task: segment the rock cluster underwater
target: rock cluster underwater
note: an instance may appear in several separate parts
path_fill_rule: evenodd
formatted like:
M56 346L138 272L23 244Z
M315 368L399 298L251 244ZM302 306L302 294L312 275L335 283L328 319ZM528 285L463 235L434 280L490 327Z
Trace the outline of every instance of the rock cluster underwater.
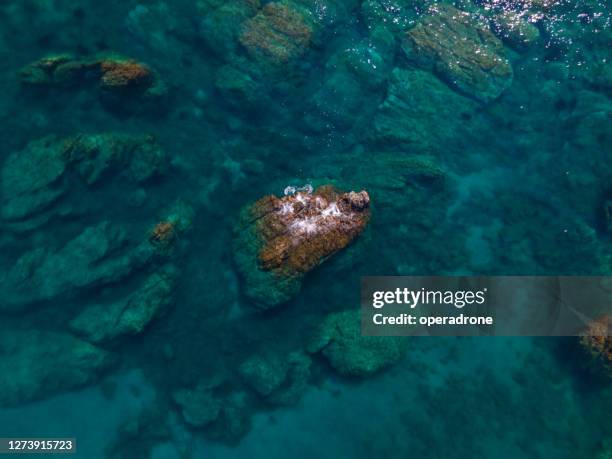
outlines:
M275 427L262 427L262 416L299 418L318 409L317 399L331 405L365 392L386 408L385 432L365 431L368 395L353 404L355 423L338 421L328 445L315 432L308 440L321 457L341 457L348 443L355 447L351 457L427 457L507 457L579 458L610 454L612 429L607 421L612 404L610 339L602 331L609 318L601 317L576 338L543 340L522 338L484 342L467 338L363 337L359 327L359 279L366 275L608 275L611 271L612 211L612 122L611 6L603 0L152 0L7 0L0 4L0 366L0 419L62 397L82 397L82 388L101 387L110 407L122 374L137 368L156 396L142 409L125 416L103 439L81 439L85 457L132 458L199 457L198 440L220 457L255 457L249 439ZM273 441L258 455L273 458ZM451 434L462 442L448 445Z

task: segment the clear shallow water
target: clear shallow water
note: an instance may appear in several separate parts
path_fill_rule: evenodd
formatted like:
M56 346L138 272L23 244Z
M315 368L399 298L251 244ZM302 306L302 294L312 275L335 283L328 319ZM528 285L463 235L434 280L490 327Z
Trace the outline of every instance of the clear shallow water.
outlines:
M517 48L505 35L501 52L514 71L498 98L482 103L481 93L457 88L446 74L425 69L402 50L402 37L426 15L425 2L305 2L313 37L302 53L270 71L237 40L243 23L260 10L244 13L245 2L228 3L228 14L215 2L101 2L25 1L0 5L1 161L47 134L61 137L106 132L155 135L171 162L160 177L144 184L107 178L94 186L72 189L61 199L67 206L42 226L23 232L4 219L0 228L0 263L3 297L9 302L15 290L4 277L21 255L35 247L59 248L102 219L119 224L131 236L144 235L178 197L194 210L192 230L180 236L181 253L171 260L180 269L172 305L140 334L100 345L118 359L115 366L76 392L42 386L33 402L24 400L0 412L0 434L75 435L82 444L81 457L173 457L192 448L192 457L281 457L297 445L303 456L595 458L609 435L610 386L585 373L573 343L563 340L505 339L413 339L403 360L380 375L361 381L339 379L320 356L315 356L310 378L294 405L279 408L257 397L237 373L241 363L254 354L281 354L303 349L315 329L329 312L357 307L360 275L459 274L608 274L610 241L603 204L610 194L610 8L605 2L557 2L545 9L534 2L456 2L456 7L496 26L509 10L534 25L540 38ZM284 186L331 182L353 189L368 188L373 204L373 220L359 240L306 277L298 298L262 316L252 312L236 267L232 233L240 208L269 193L281 194ZM95 86L84 82L65 88L32 88L19 83L19 69L45 55L68 52L82 58L113 51L150 65L167 86L167 97L149 106L126 107L101 102ZM145 275L138 271L113 283L69 290L17 312L2 309L2 331L39 329L69 334L68 322L89 305L135 291ZM188 429L172 396L177 390L222 377L223 404L238 396L245 428L221 429L221 442L210 429ZM424 156L445 177L443 187L401 161ZM221 70L228 65L255 82L242 87ZM383 136L378 129L384 115L398 123L393 135ZM143 411L153 411L138 430L124 427ZM393 86L393 69L415 73ZM408 101L399 110L386 112L385 104L400 99ZM72 268L59 264L52 277ZM400 91L404 81L411 81L407 94Z

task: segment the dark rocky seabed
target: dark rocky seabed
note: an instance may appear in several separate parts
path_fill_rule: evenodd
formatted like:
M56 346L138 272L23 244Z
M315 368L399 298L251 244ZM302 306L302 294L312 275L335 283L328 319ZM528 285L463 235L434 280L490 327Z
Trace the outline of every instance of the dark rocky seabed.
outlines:
M454 338L364 339L356 326L360 275L543 274L610 274L612 228L612 84L610 4L604 0L281 0L274 2L251 0L4 0L0 10L0 436L76 436L79 458L282 458L287 457L612 458L610 362L591 361L574 338ZM286 186L333 184L342 190L368 190L372 214L366 230L347 247L305 276L288 302L258 311L250 293L284 299L281 283L246 285L263 277L250 276L240 217L244 208L267 194L281 196Z

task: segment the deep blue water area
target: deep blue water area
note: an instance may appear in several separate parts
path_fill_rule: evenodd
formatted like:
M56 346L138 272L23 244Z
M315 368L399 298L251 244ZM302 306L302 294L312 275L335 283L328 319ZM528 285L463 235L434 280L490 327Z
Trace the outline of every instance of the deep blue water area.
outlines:
M0 436L77 437L77 457L96 458L456 458L603 459L612 457L612 364L592 366L576 338L442 337L403 337L397 357L393 341L350 339L349 311L358 311L360 278L369 275L609 275L612 267L612 116L611 4L604 0L105 0L3 0L0 9ZM285 283L262 272L251 252L243 210L266 195L282 196L286 187L310 185L369 192L371 217L362 234L298 280L299 289L289 295ZM315 336L336 319L342 356L317 349ZM262 311L261 300L285 298Z

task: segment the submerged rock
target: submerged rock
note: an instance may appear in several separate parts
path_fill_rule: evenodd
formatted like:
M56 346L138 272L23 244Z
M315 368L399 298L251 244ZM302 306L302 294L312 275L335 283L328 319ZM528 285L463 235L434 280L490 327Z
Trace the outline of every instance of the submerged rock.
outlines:
M503 11L493 17L491 21L491 26L496 35L510 46L519 52L523 52L529 49L540 37L540 33L537 27L526 18L522 14L510 11Z
M586 81L596 90L608 95L612 93L612 63L606 60L602 59L602 61L593 63L591 71L584 76Z
M374 129L373 138L377 145L397 147L402 146L412 147L424 152L438 151L447 146L448 142L468 129L468 123L477 108L477 103L456 93L430 73L419 70L407 70L396 68L391 74L387 98L379 107L374 119Z
M20 219L36 213L46 208L69 190L64 176L68 164L62 148L58 148L57 139L50 137L28 143L24 151L16 152L9 156L2 169L1 176L2 218L8 220Z
M223 404L218 417L207 429L207 435L214 439L233 445L237 444L248 432L251 426L251 420L247 394L241 391L231 393L223 399Z
M39 247L23 254L6 274L0 278L0 282L4 295L0 310L23 310L32 304L60 297L67 298L72 297L84 289L101 286L121 280L148 262L155 253L155 249L146 241L136 244L131 243L124 229L108 222L102 222L94 226L89 227L62 247L58 249Z
M69 55L45 57L24 67L20 72L20 79L25 86L42 88L63 87L81 87L92 84L98 87L101 99L110 109L117 108L137 111L141 109L148 110L153 108L152 102L158 105L166 93L165 85L154 71L147 65L126 57L115 55L102 55L91 58L80 59Z
M314 93L304 117L304 126L314 132L334 132L339 129L346 130L353 129L357 132L364 132L368 129L374 112L383 96L386 82L394 61L395 44L393 35L384 28L378 27L371 31L370 35L349 48L342 48L333 54L325 64L325 77L320 88Z
M126 298L109 304L95 304L88 307L70 322L71 329L88 340L95 343L106 342L122 336L141 333L151 321L163 314L172 303L176 272L166 272L155 273L148 277L140 288Z
M200 384L194 389L180 389L173 394L173 398L176 404L180 406L182 415L186 423L192 427L199 428L205 427L217 419L221 411L222 403L218 398L213 395L212 388L205 384Z
M192 228L194 216L194 210L182 200L177 200L166 213L165 217L154 226L149 232L149 242L156 250L158 254L165 255L171 255L176 248L181 236Z
M488 102L498 97L512 83L513 69L504 54L502 42L490 31L487 25L482 24L470 14L445 4L434 4L428 11L428 15L420 19L415 26L406 33L402 42L402 48L409 61L426 70L432 70L442 79L451 86L462 92L483 102Z
M349 310L328 315L318 330L308 348L311 353L321 353L338 373L346 376L365 377L370 376L386 368L399 361L404 351L403 339L399 337L379 337L361 336L360 317L358 312Z
M66 334L34 330L3 330L0 334L0 406L14 406L79 387L95 381L102 372L112 365L114 358L107 352L88 343Z
M142 182L161 174L167 166L167 158L165 153L152 135L137 136L118 134L102 134L100 135L80 135L64 140L62 147L68 161L75 164L80 176L89 184L97 182L104 174L112 172L127 173L130 178L137 182Z
M542 12L547 12L558 6L566 4L565 0L477 0L477 4L481 4L487 9L491 9L498 8L508 12L514 10L527 13Z
M236 234L236 261L246 283L246 293L259 309L267 309L287 301L299 291L304 275L347 245L363 231L369 219L370 209L369 195L366 191L342 193L330 186L321 186L316 191L306 190L302 191L286 190L287 194L282 199L272 195L265 197L243 210Z
M1 217L17 226L32 227L49 218L49 214L39 215L52 207L63 197L71 194L71 190L96 183L111 174L126 176L136 182L143 182L163 172L167 163L165 153L152 136L138 136L111 134L79 135L65 139L59 139L52 136L30 142L23 150L10 155L0 171ZM32 220L29 224L23 220Z
M133 236L129 226L103 221L89 227L60 247L43 245L23 253L6 273L0 273L0 287L5 293L4 301L0 305L0 310L20 311L39 303L60 298L64 300L74 298L89 289L102 287L122 280L140 270L158 270L141 289L121 300L111 300L84 313L86 318L101 320L98 325L88 324L85 318L72 324L95 341L110 339L125 333L136 333L169 303L175 273L173 268L159 269L159 263L181 253L185 244L179 244L181 238L191 227L194 214L193 209L179 199L165 213L162 223L158 223L149 234L140 229ZM171 227L171 236L159 232L159 225Z
M238 40L241 32L242 24L248 19L255 15L259 11L260 5L260 0L207 0L203 2L198 2L201 18L199 32L201 37L212 51L221 58L225 59L230 55L234 54L239 44Z
M89 61L77 61L71 54L60 54L58 55L47 56L27 65L21 69L19 74L21 82L26 85L35 86L68 86L76 84L80 78L85 77L87 71L91 69Z
M364 0L361 4L361 13L366 24L371 28L378 26L383 26L388 28L395 33L400 33L408 29L415 21L417 17L422 11L428 7L432 0Z
M181 410L181 414L186 424L194 429L205 429L206 436L232 444L237 443L248 431L250 427L250 419L248 407L248 398L246 393L242 391L237 392L221 393L220 380L215 379L201 382L194 389L179 389L173 393L173 400Z
M278 355L255 355L246 361L240 366L239 371L242 377L251 388L270 403L279 404L291 404L296 402L307 387L310 376L310 359L307 355L300 353L292 353L284 358Z
M115 459L133 459L137 458L158 459L180 459L179 453L173 454L159 455L154 453L159 447L160 443L172 441L172 421L167 412L161 404L146 405L136 413L126 415L118 428L113 441L106 447L106 456Z
M174 301L174 291L179 272L174 265L168 264L148 276L136 290L119 299L96 303L89 306L70 322L71 329L94 343L107 342L126 335L140 334L155 319L165 313ZM165 260L178 249L181 236L191 228L193 217L193 209L181 201L177 201L167 212L167 216L151 230L147 241L142 242L136 250L140 250L147 256L147 261L153 254ZM137 264L134 269L141 265Z
M345 172L347 176L355 177L369 189L373 199L391 208L406 206L414 207L415 202L413 194L418 193L422 200L430 203L436 193L444 190L448 179L448 173L433 156L409 154L403 151L393 152L372 152L370 161L366 162L355 159ZM393 171L392 175L388 171Z
M283 64L300 56L305 52L310 42L313 32L312 27L305 12L287 2L272 2L266 4L255 16L245 22L239 38L240 42L254 59L274 64Z
M246 72L242 71L231 65L225 65L217 70L215 81L215 87L223 96L225 100L244 110L244 108L254 106L261 99L263 92L262 85Z
M581 335L579 339L579 343L581 347L585 352L588 358L588 366L612 379L612 317L605 315L591 322Z
M142 46L163 56L164 64L177 65L180 61L180 55L173 56L177 48L181 46L181 42L193 40L196 33L196 25L193 20L197 12L197 4L190 2L174 2L170 3L163 0L155 0L145 4L137 3L128 12L125 21L125 27L130 35Z

